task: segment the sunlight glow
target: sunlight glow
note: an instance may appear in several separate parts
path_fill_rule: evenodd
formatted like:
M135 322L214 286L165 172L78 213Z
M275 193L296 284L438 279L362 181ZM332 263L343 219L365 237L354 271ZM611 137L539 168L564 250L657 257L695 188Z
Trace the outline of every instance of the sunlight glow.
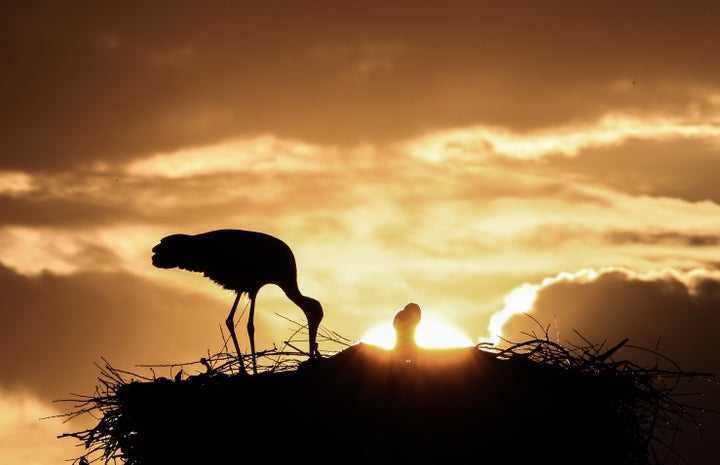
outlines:
M491 316L488 328L490 337L488 341L497 344L502 336L502 328L507 321L514 315L530 311L537 296L537 292L540 286L526 283L516 288L504 297L505 306L502 309Z
M474 345L471 339L460 330L450 324L430 315L423 314L423 319L417 328L415 335L415 340L419 347L436 349L443 348L452 348L469 347ZM387 323L374 327L369 330L362 336L361 342L381 347L389 350L395 346L395 332L391 323Z
M393 348L396 341L395 332L391 324L382 324L384 325L377 326L365 332L361 339L362 343L378 346L389 350Z

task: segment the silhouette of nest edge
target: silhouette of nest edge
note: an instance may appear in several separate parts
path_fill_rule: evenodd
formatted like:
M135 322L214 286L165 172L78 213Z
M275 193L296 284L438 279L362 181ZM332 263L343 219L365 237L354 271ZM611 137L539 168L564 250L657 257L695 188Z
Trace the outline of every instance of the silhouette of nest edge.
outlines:
M609 403L624 420L621 426L622 432L637 448L630 463L659 465L669 463L685 464L685 459L675 447L676 436L686 426L699 430L698 416L703 413L720 413L687 403L682 400L688 396L703 396L700 392L689 393L679 392L682 383L700 379L706 381L717 382L714 374L705 372L684 371L672 360L653 349L630 345L627 338L609 348L605 348L605 343L597 344L591 343L584 338L586 345L562 345L545 338L532 338L518 343L510 343L509 347L503 348L487 344L479 344L482 349L494 354L498 359L521 365L539 364L544 369L552 368L561 370L567 374L585 376L591 386L585 394L609 396ZM616 360L613 356L622 349L633 350L647 353L656 361L649 366L643 366L626 359Z
M345 348L324 357L337 362L331 365L347 371L335 381L325 381L329 371L307 371L320 378L302 378L305 353L296 348L301 342L290 340L282 350L274 349L258 352L258 376L239 375L236 356L222 352L193 363L160 367L183 367L168 378L154 375L158 366L150 366L151 377L115 368L104 360L94 395L75 397L75 409L68 418L91 413L100 419L94 428L62 435L79 441L86 451L72 463L82 465L93 462L145 465L160 463L227 463L230 451L243 444L246 449L263 440L263 450L282 455L282 461L300 455L298 442L321 435L327 443L355 446L347 437L363 433L377 440L365 455L355 450L356 459L331 458L329 462L364 463L372 456L375 463L397 462L398 458L417 463L438 463L434 452L468 448L464 453L478 454L490 444L509 447L524 442L528 450L527 460L557 436L584 448L606 447L613 442L621 458L612 463L645 464L684 463L681 455L674 450L673 438L685 423L695 426L696 408L679 400L677 387L681 380L714 378L710 373L685 372L656 351L630 346L627 339L607 349L604 344L564 345L537 336L504 348L484 343L467 349L469 374L460 375L456 384L450 371L429 371L423 382L433 385L433 394L416 391L417 376L410 381L395 374L413 373L412 365L385 366L362 358L359 345L327 330L322 337ZM638 349L655 355L656 363L648 367L615 358L621 349ZM416 452L388 453L397 445L388 438L397 434L414 437ZM309 402L304 386L323 391ZM201 364L205 369L188 376L186 372L192 364ZM310 424L323 430L304 433L301 424ZM438 438L438 431L453 430L452 438ZM530 422L539 426L529 435L524 432ZM446 411L454 411L453 424L447 424ZM389 454L386 462L376 456L378 451ZM303 403L311 402L313 411L305 413ZM225 425L244 424L239 431ZM393 400L379 406L387 396ZM555 463L573 462L556 458ZM584 464L593 460L583 457Z
M127 393L137 386L157 387L159 391L167 391L172 386L195 386L200 392L212 385L219 386L250 379L240 372L240 361L236 353L229 353L229 338L222 334L223 346L220 351L194 361L168 364L149 364L136 366L148 370L149 374L144 375L137 372L113 367L109 361L101 356L102 364L94 363L99 371L98 382L92 395L71 394L71 398L57 400L56 402L72 404L72 411L49 418L61 417L66 422L79 417L88 415L99 421L93 428L62 434L59 438L74 438L85 451L82 455L68 460L74 465L85 465L93 463L136 465L147 462L135 450L132 443L137 433L132 422L127 419ZM308 358L307 353L298 348L302 343L307 344L307 326L278 314L297 327L280 350L276 347L256 352L256 367L259 374L278 374L297 371ZM356 343L321 325L318 331L317 340L321 345L335 347L336 350L324 351L324 356L328 357ZM251 355L246 353L241 355L245 370L251 369ZM161 370L169 371L170 377L160 376L156 373ZM193 368L197 369L195 374L188 374ZM132 404L134 394L129 397Z

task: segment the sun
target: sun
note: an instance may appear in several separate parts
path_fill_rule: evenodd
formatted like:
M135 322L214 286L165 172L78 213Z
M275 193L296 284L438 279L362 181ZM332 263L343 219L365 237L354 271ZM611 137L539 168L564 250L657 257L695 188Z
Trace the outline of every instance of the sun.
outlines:
M460 330L455 327L451 324L438 317L431 314L424 313L415 333L415 340L418 346L425 348L452 348L469 347L474 345L471 339ZM361 342L381 347L389 350L395 346L395 332L391 323L385 323L374 327L365 332L361 339Z

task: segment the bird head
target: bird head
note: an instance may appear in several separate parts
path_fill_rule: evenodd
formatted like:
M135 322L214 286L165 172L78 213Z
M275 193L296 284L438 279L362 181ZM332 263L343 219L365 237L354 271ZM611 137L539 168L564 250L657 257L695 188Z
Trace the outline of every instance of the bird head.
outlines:
M302 296L300 300L295 303L303 310L308 320L308 323L316 328L318 327L324 315L324 312L321 303L317 300L313 298L306 296Z
M393 320L393 325L396 330L402 328L402 329L414 331L420 322L421 318L421 310L418 304L414 303L409 303L401 310L396 313Z
M163 238L152 250L153 254L152 258L152 262L155 267L168 269L178 267L184 254L188 252L186 248L189 236L184 234L174 234Z
M401 310L396 313L393 320L393 327L396 333L396 347L406 350L413 348L415 344L414 338L416 329L420 322L421 318L421 310L418 304L414 303L409 303Z

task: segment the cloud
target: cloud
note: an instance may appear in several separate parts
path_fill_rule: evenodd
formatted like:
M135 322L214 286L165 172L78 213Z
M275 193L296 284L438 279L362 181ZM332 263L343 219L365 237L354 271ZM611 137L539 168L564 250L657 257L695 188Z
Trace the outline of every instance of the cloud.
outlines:
M520 159L541 159L547 157L561 155L574 158L583 151L591 148L621 145L629 140L643 140L664 141L680 138L717 140L720 136L720 125L672 118L638 117L608 114L592 124L555 127L527 132L510 131L506 129L480 126L436 132L413 140L405 144L409 153L421 158L439 162L451 158L457 158L475 164L480 163L485 159L499 156Z
M165 153L243 135L273 132L285 138L344 145L377 140L396 141L421 131L482 125L528 130L597 119L612 113L664 115L693 114L708 124L717 113L717 66L713 53L713 5L705 4L706 13L684 5L624 6L622 19L611 6L597 5L580 11L567 5L559 12L529 4L520 9L461 3L423 6L364 4L347 11L329 3L310 16L298 5L269 6L253 2L249 5L218 4L199 13L190 5L171 5L175 13L169 18L166 4L140 10L103 8L88 4L73 11L46 5L30 10L24 4L5 7L2 48L5 59L0 134L3 167L31 171L62 169L94 161L128 161L148 152ZM537 148L513 147L529 156ZM657 27L671 17L674 28ZM617 129L610 127L604 137L616 137ZM566 138L564 151L574 144Z
M688 233L686 234L673 231L663 232L648 232L646 233L628 230L607 231L603 236L609 242L620 245L627 244L662 244L684 246L707 247L717 246L720 242L720 235L716 234L698 234Z
M718 207L714 202L641 195L592 182L562 167L555 169L553 162L538 164L533 161L479 161L469 152L456 162L439 163L416 157L395 147L364 145L343 149L266 135L151 155L126 164L108 164L78 172L8 174L8 185L25 186L1 197L0 248L5 263L24 273L36 273L45 268L59 274L90 269L123 269L142 275L149 250L160 237L175 232L191 233L224 227L259 229L293 240L299 248L311 248L320 240L340 250L354 243L359 253L345 260L361 258L368 263L398 261L397 269L463 269L466 273L507 272L524 274L620 264L646 269L662 266L710 266L715 249ZM314 270L321 273L336 266L337 253L325 251L325 264ZM672 165L667 165L666 176L672 176ZM377 251L363 244L378 245Z
M0 210L2 214L0 225L9 226L19 225L40 227L45 226L73 226L77 227L90 226L103 222L108 223L132 219L141 219L126 205L108 205L110 201L103 204L96 203L86 198L55 198L47 196L36 196L31 194L24 196L0 196Z
M546 172L565 176L570 175L587 183L599 184L634 195L646 195L682 198L692 202L707 200L720 204L720 191L713 175L720 167L718 153L720 149L717 137L706 138L662 140L628 140L620 146L608 147L600 147L583 151L579 157L550 157L545 159L543 165L538 168Z
M544 338L543 330L548 327L551 340L582 342L575 330L588 340L598 343L606 341L611 344L628 337L632 344L650 349L657 347L660 352L668 354L688 370L720 372L720 360L715 355L715 330L720 324L720 271L697 269L686 271L668 269L639 272L619 267L611 267L597 270L589 269L573 273L562 273L552 278L546 278L539 284L524 284L509 295L504 311L505 321L500 327L504 338L517 341L524 334L537 334ZM523 316L522 311L531 314L540 324Z
M4 264L25 275L36 275L44 271L48 271L59 274L68 274L76 272L115 271L128 270L141 275L143 269L148 268L150 251L155 239L150 236L152 228L144 227L125 227L117 226L79 231L71 224L64 227L36 227L32 224L28 227L10 227L0 228L0 247Z
M179 178L222 173L226 175L245 172L257 174L298 173L323 171L328 169L328 163L335 165L338 156L333 149L327 149L292 140L283 140L270 135L250 139L222 142L214 145L180 150L173 153L159 154L130 163L126 169L130 176ZM349 170L354 167L345 165L343 169Z
M117 368L128 369L139 363L174 363L197 360L220 345L219 328L226 310L224 303L196 292L151 283L131 274L117 272L95 273L72 273L64 276L46 272L34 277L24 276L9 268L0 266L0 291L3 296L3 324L0 328L0 356L3 372L0 387L11 390L25 390L47 402L69 397L70 393L91 394L98 374L94 363L102 363L100 358L105 357Z
M0 465L11 465L19 463L30 465L43 465L49 463L58 463L78 457L82 452L71 439L58 439L59 435L81 430L95 425L89 425L84 422L74 421L63 423L64 418L49 418L69 412L48 403L26 392L20 391L7 391L0 389L0 410L2 414L0 418L0 449L4 452L0 459Z
M33 186L32 177L24 172L12 171L4 171L0 173L0 195L6 195L15 196L25 194L33 190Z
M356 84L360 84L367 79L372 79L375 74L392 71L396 66L396 62L407 53L407 46L400 41L390 41L382 42L376 41L339 43L334 41L327 43L323 42L310 47L308 55L312 61L316 61L322 66L327 66L340 76L341 80Z

